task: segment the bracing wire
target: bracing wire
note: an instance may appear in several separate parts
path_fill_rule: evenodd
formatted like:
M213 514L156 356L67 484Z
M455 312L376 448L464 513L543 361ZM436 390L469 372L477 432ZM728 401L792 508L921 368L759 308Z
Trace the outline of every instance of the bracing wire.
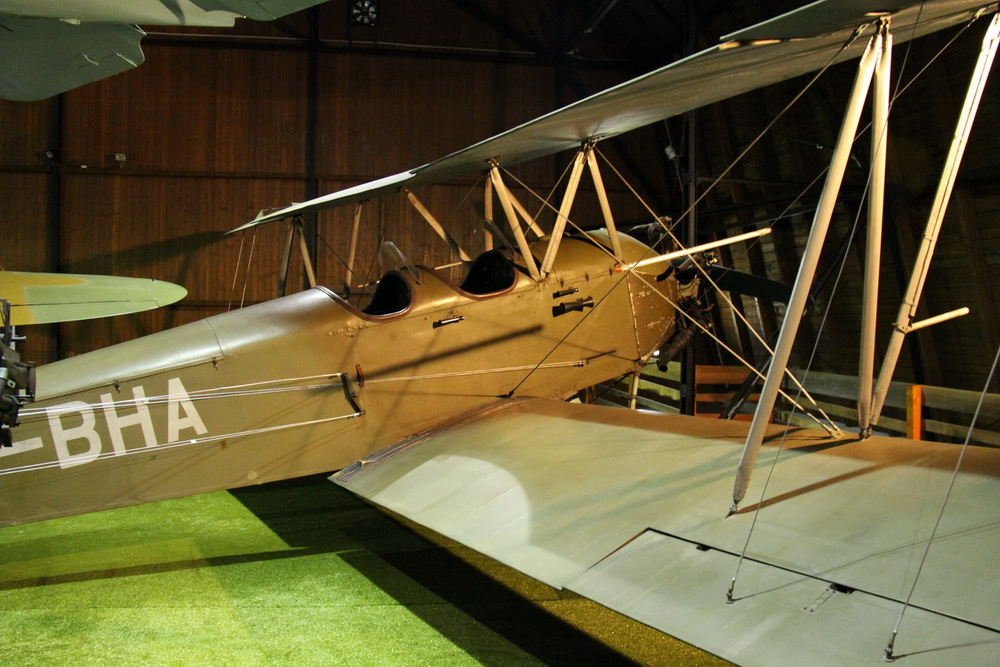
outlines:
M758 509L754 513L727 592L727 602L732 604L736 599L733 595L737 579L746 555L758 519L761 514L760 510L772 477L790 429L786 427L782 432L782 436L777 445L761 490L760 498L757 505ZM821 336L817 335L812 348L803 376L803 384L799 386L798 393L792 403L792 414L799 407L798 400L805 389L803 385L811 369L819 349ZM836 293L847 259L847 252L842 257L832 292ZM823 331L832 308L832 297L827 304L820 322L819 331ZM850 235L852 240L860 224L861 209L859 206Z
M240 234L240 245L237 259L234 271L232 284L228 303L227 304L227 312L231 311L232 301L234 296L240 268L242 261L242 256L245 243L246 234Z
M890 660L896 659L893 653L896 639L904 616L910 605L912 597L918 583L930 549L939 529L946 508L953 491L963 462L984 403L1000 363L1000 345L998 348L975 410L947 489L930 535L927 541L918 567L909 591L903 604L887 645L885 649L885 659Z
M807 411L799 406L805 414L815 421L821 428L832 434L839 432L833 421L803 387L800 381L793 375L791 371L786 369L786 373L806 396L827 422L826 425ZM759 377L763 379L764 375L745 359L723 341L712 331L698 322L692 320L699 329ZM597 154L610 166L616 175L649 212L655 216L652 210L626 179L599 151ZM726 294L720 290L718 286L701 266L695 263L702 275L732 307L732 302ZM514 181L538 199L543 199L529 187L510 173L505 171ZM744 317L743 322L769 351L773 352L769 346ZM542 360L546 359L576 330L574 326ZM654 293L658 294L664 299L678 312L683 312L678 305L654 289ZM594 245L611 258L614 259L613 253L602 245L595 243ZM567 223L580 232L585 231L567 217ZM684 247L667 228L666 233L670 235L679 247ZM595 308L581 318L580 324L595 310L600 300ZM621 278L609 291L608 295L622 282ZM782 391L782 396L789 400L792 398ZM544 200L545 204L552 207L548 200ZM526 376L522 383L528 379ZM639 280L644 280L640 275Z
M978 15L968 23L918 71L905 85L901 85L897 81L897 89L890 99L890 108L905 91L933 62L937 60L946 49L956 40L958 36L964 33L978 17ZM741 568L760 513L759 509L754 514L727 593L727 603L735 602L733 595L736 582ZM782 438L775 449L775 453L763 485L758 508L766 495L767 489L784 445L788 432L787 427L782 434ZM885 650L886 659L892 659L892 652L895 639L898 629L910 600L923 564L922 560L911 590L903 607L891 638ZM863 202L871 186L871 180L872 176L870 167L861 204L857 212L849 235L848 244L852 243L860 224ZM998 349L997 355L977 410L973 418L974 427L985 394L988 390L997 366L997 359L1000 359L1000 349ZM836 293L846 265L847 253L844 253L839 265L832 290L832 294ZM819 349L819 337L816 337L805 372L808 375ZM832 297L828 302L819 326L820 332L824 329L830 314L832 302ZM941 510L924 554L924 561L933 536L937 529L944 510L943 504ZM951 485L948 490L949 495L966 449L964 446L962 453L956 466ZM858 133L858 137L872 128L871 123ZM967 446L973 427L970 427L965 444ZM903 76L901 71L900 80ZM948 499L946 494L945 503ZM797 407L797 403L793 404Z
M252 264L257 236L257 227L255 227L252 239L251 246L247 261L240 302L240 308L242 308L245 302L247 287L249 280L249 276Z

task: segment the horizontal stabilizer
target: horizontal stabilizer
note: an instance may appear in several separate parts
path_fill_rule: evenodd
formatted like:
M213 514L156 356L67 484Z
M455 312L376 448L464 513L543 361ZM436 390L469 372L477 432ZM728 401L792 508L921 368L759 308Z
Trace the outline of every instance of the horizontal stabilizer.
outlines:
M1 271L0 276L0 297L11 303L11 317L13 325L39 324L73 321L126 314L161 307L178 301L187 295L186 289L172 283L151 279L90 275Z
M798 429L788 433L775 463L781 426L772 426L760 466L774 466L764 500L724 520L747 427L746 423L654 414L537 399L506 402L380 452L331 478L349 490L556 587L567 588L740 664L879 664L902 602L908 595L959 453L957 446L875 437L865 440L831 439L822 432ZM1000 585L989 575L1000 541L996 510L1000 503L1000 451L973 448L967 455L896 643L896 654L908 653L908 663L995 664L1000 657ZM737 580L733 604L726 604L726 592L745 542L747 559ZM757 474L748 499L760 499L766 473Z

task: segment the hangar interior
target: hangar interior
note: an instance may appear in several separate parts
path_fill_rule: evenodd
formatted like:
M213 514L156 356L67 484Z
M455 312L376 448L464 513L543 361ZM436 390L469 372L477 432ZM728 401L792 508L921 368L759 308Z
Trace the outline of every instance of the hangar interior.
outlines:
M181 303L153 313L62 326L51 332L33 332L25 355L41 364L275 296L286 229L271 224L252 235L223 235L264 210L413 168L714 43L721 35L793 8L795 2L496 2L445 0L418 2L381 2L376 26L353 26L347 2L329 2L270 23L240 21L234 29L149 28L142 67L41 102L0 104L5 128L0 157L6 195L1 205L7 231L1 259L4 268L150 277L182 284L190 293ZM759 242L721 250L723 264L790 283L794 278L853 73L852 64L834 66L783 114L806 82L796 78L606 142L601 155L626 179L606 178L619 227L650 223L654 214L684 221L691 189L696 192L697 239L706 241L770 223L775 231ZM997 112L995 81L987 88L942 232L920 311L929 316L967 305L972 314L909 336L897 376L905 381L980 391L1000 334L995 268L999 262L994 124ZM883 349L918 244L981 35L975 26L959 34L934 35L901 47L894 63L903 82L929 66L893 103L878 346ZM817 341L813 369L855 375L864 232L854 225L867 183L868 136L859 137L823 258L802 340ZM393 241L413 263L438 267L455 261L403 196L380 199L363 208L357 283L378 278L380 241ZM482 188L470 179L425 188L416 194L463 246L481 252ZM342 289L353 210L324 211L307 223L306 236L321 285ZM522 184L545 197L560 184L569 156L560 155L514 168ZM729 305L714 308L715 330L728 346L753 360L760 346L734 326ZM734 303L767 338L781 321L781 305L742 296ZM572 221L585 229L602 226L600 212L584 193ZM699 363L732 364L730 353L710 341L699 346ZM295 263L289 289L305 285L300 264ZM802 342L797 365L805 367L810 352ZM554 217L539 206L543 228Z
M3 269L137 276L178 283L190 294L176 305L140 314L29 329L22 356L37 363L50 362L275 297L288 227L278 223L227 236L261 211L411 169L715 43L720 36L800 6L795 0L698 1L692 0L420 0L380 0L375 25L355 25L348 0L334 0L269 23L241 21L232 29L150 27L142 44L147 62L134 70L35 103L0 102L3 241L0 262ZM833 66L800 97L808 76L734 98L600 144L601 155L624 179L606 179L619 227L643 226L664 215L685 224L694 197L697 241L715 240L769 224L774 232L758 242L729 246L719 252L723 265L790 283L794 280L854 72L852 63ZM997 80L987 87L944 224L920 309L924 317L968 306L971 314L909 335L896 377L905 382L981 392L1000 339L1000 177ZM911 84L892 103L878 349L884 349L920 240L983 30L976 25L925 37L897 48L894 77ZM793 364L848 377L856 374L864 240L863 209L868 179L870 133L859 136L852 157ZM414 263L434 267L456 261L403 196L383 198L363 206L357 284L372 283L394 261L379 250L390 240ZM482 184L474 178L420 188L417 194L462 246L482 252ZM349 206L306 218L304 237L321 284L342 291L354 212ZM763 351L735 322L734 307L769 339L781 324L783 306L745 296L712 308L713 329L727 346L756 362ZM512 168L522 202L559 192L570 156L556 155ZM573 222L589 230L603 226L591 183L585 179ZM719 344L701 339L695 348L699 365L733 365L734 357ZM289 292L307 286L302 263L292 261ZM502 664L489 647L478 646L477 661ZM564 657L535 648L527 650L552 665ZM543 209L540 225L550 227L554 216ZM988 390L1000 393L1000 378Z

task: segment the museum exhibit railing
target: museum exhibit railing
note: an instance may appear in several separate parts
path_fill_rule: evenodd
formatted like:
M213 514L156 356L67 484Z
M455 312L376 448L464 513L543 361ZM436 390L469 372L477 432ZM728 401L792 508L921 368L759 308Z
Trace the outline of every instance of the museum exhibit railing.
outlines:
M885 414L879 423L878 430L887 434L917 439L960 443L965 437L967 429L980 398L980 392L893 381L886 402ZM846 430L856 430L857 377L817 371L804 372L795 368L795 373L820 407ZM725 410L743 385L750 371L746 367L697 365L695 377L695 415L709 417L718 416ZM681 397L680 364L672 361L664 372L651 363L644 369L639 382L636 403L639 409L671 413L678 413ZM1000 394L986 394L977 426L970 439L972 443L1000 447ZM591 402L610 405L627 406L630 398L630 375L594 387L589 394ZM786 403L779 402L774 417L776 421L813 428L816 423ZM759 389L757 382L733 418L750 420ZM790 394L794 395L793 387L787 387Z

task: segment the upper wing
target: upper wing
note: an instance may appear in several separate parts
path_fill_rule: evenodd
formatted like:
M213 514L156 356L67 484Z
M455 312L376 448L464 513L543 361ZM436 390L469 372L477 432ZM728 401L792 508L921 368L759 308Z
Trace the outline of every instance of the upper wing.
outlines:
M36 273L0 271L0 297L11 304L11 325L21 325L63 322L118 315L161 307L182 299L188 292L182 287L168 282L135 278L88 275Z
M669 117L824 67L836 54L838 61L860 55L865 40L856 40L849 48L839 51L856 27L877 22L877 16L890 11L897 43L971 19L984 4L983 0L895 0L877 5L881 12L871 12L871 3L860 0L820 0L808 6L733 35L726 42L592 96L418 168L262 215L240 229L311 211L357 202L392 192L401 187L433 183L485 170L489 160L497 160L507 166L579 146L581 142L617 135Z
M566 588L740 664L880 664L902 602L907 598L948 485L959 447L878 437L863 441L830 439L818 431L797 430L786 437L761 503L725 520L733 476L747 428L746 423L638 413L617 409L533 399L505 403L378 453L331 478L353 492L556 587ZM995 664L1000 657L1000 584L990 574L1000 542L996 509L1000 504L1000 451L974 448L966 457L894 649L911 663ZM726 589L736 573L744 543L748 545L731 604L726 603ZM760 456L761 465L771 466L779 433L771 430L772 456ZM748 498L762 497L763 470Z
M145 60L139 43L145 33L134 24L155 25L232 26L236 18L242 16L258 20L269 20L318 4L325 0L172 0L132 0L116 3L74 3L57 15L51 5L27 0L0 0L0 98L18 101L29 101L47 98L65 91L137 67Z

